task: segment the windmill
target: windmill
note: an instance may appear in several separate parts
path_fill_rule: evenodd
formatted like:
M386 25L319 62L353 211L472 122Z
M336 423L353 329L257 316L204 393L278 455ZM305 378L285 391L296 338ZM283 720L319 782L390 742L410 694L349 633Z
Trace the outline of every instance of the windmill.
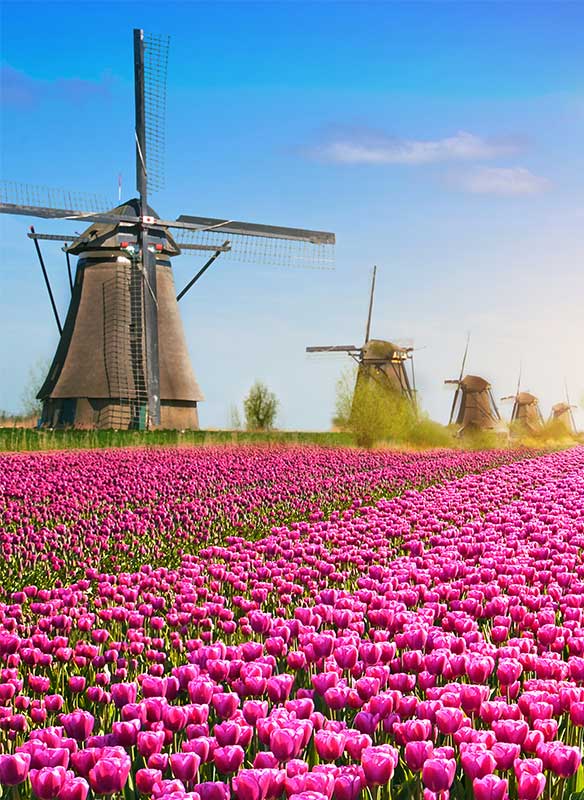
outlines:
M543 417L540 410L538 398L529 392L524 391L520 391L521 381L521 367L520 367L516 393L510 396L506 396L500 399L503 401L514 400L511 418L511 424L516 423L518 426L531 433L536 433L543 425Z
M91 223L81 234L43 234L30 229L60 337L54 359L38 396L43 402L41 425L110 428L198 428L198 404L203 398L190 363L178 303L221 254L243 261L300 266L330 266L335 237L332 233L180 214L176 220L162 220L149 204L149 194L163 186L163 157L168 37L154 36L135 29L134 38L136 187L138 196L112 208L94 197L5 182L0 191L0 213ZM62 325L39 243L42 239L63 242L72 293L66 317ZM177 296L170 260L183 250L207 254L208 260ZM74 278L71 266L71 255L78 258Z
M306 348L306 353L347 353L358 365L357 377L354 396L361 381L374 380L385 390L392 394L403 397L416 410L415 378L413 368L413 348L400 346L389 341L370 338L371 324L376 278L376 266L373 271L364 343L360 348L354 345L310 346ZM407 368L408 360L411 364L410 375Z
M470 340L470 336L468 336L458 379L445 380L445 384L451 384L456 386L450 413L449 424L456 423L459 436L472 431L492 431L499 432L502 428L502 421L494 400L490 383L482 377L471 375L464 375Z
M576 434L576 426L573 411L576 407L570 403L567 384L567 381L565 384L565 401L556 404L552 406L550 417L550 422L555 422L559 423L571 434Z

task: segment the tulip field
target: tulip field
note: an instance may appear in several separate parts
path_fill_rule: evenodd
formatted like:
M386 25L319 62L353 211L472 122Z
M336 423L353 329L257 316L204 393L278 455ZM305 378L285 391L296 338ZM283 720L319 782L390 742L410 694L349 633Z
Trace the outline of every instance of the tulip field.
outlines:
M119 800L331 800L584 800L584 446L547 454L524 450L400 452L278 446L138 449L2 454L0 463L0 798L75 800L109 797Z

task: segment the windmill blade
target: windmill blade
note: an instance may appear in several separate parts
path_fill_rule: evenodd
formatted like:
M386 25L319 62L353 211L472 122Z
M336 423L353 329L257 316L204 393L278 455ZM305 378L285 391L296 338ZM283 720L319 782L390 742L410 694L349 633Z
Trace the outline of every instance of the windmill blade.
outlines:
M136 217L123 216L115 214L94 212L85 212L79 209L42 207L36 206L28 206L5 203L0 203L0 213L23 216L29 216L47 219L58 219L74 221L101 222L114 224L118 222L133 223L139 223L140 219Z
M45 234L34 232L29 232L27 235L29 239L38 240L58 241L65 242L73 242L77 237L73 235L63 235Z
M520 390L521 381L522 373L522 360L520 360L519 371L516 394L518 397Z
M457 401L461 388L460 389L468 353L470 338L470 333L468 333L465 349L462 361L459 378L457 381L453 380L448 380L444 383L457 384L457 388L454 395L449 418L449 424L452 424Z
M454 415L457 402L460 391L460 382L456 381L446 381L446 383L456 383L457 387L454 395L449 417L449 426L453 421Z
M155 35L147 33L140 29L134 29L135 108L135 121L137 189L141 197L145 200L147 192L153 192L163 188L165 175L164 165L166 112L166 95L169 37L165 35Z
M414 363L413 354L413 349L411 355L410 353L411 363L412 387L414 400L417 408L417 397L416 380Z
M492 410L496 416L496 417L499 421L501 419L499 411L495 402L494 396L492 391L490 387L488 390L488 394L491 402L492 408Z
M374 296L376 277L376 271L377 267L373 266L373 271L371 288L369 305L365 337L365 343L369 342L370 336L370 330L372 313Z
M306 353L323 353L346 352L355 352L360 349L353 345L338 345L336 346L312 346L306 347Z
M227 234L231 245L231 251L228 257L241 262L327 269L334 268L334 253L335 235L328 232L210 218L180 215L175 223L168 223L169 227L179 228L176 239L180 247L196 244L216 247L224 241Z
M464 374L464 370L466 363L468 352L470 340L470 333L467 333L467 339L465 349L461 366L459 381L463 380L462 379Z
M566 398L566 402L568 406L568 412L571 425L572 432L575 433L577 429L576 428L575 417L574 419L573 409L577 407L570 403L567 380L566 378L564 381L565 392Z
M305 229L234 221L211 218L197 217L189 215L181 215L177 218L177 222L186 222L198 226L203 231L220 229L219 233L290 240L308 242L315 244L335 244L335 233Z
M101 221L102 216L106 216L114 204L106 198L95 194L71 191L3 180L0 184L0 213L59 219L59 218L86 219L90 221Z

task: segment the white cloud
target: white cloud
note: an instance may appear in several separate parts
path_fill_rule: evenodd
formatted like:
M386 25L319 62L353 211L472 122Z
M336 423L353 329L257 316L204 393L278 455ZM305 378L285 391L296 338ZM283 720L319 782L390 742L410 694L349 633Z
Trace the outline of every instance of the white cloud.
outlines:
M414 165L453 161L486 160L515 153L520 149L520 144L517 140L484 138L465 131L459 131L455 135L441 139L429 140L401 139L361 131L336 135L310 151L312 155L324 160L347 164L397 164Z
M490 194L511 196L526 195L531 195L540 193L549 187L550 183L546 178L536 175L526 168L522 167L481 167L460 176L456 180L459 187L466 191L477 194Z

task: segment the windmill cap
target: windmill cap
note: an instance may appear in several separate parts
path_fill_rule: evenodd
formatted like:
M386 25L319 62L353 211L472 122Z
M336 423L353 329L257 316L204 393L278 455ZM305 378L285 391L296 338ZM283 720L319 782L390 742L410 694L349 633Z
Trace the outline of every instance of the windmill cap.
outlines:
M462 387L469 392L479 392L490 388L490 382L479 376L467 375L460 382Z
M538 401L537 397L532 394L528 392L520 392L516 398L518 404L523 405L527 405L536 404Z
M561 402L552 406L553 412L557 414L560 413L564 413L570 410L572 406L566 402Z
M120 228L120 222L112 222L97 222L92 224L81 233L77 239L67 248L68 252L74 255L78 255L89 249L93 250L101 248L108 249L118 248L122 244L117 240L120 233L126 239L134 234L137 226ZM135 197L104 213L124 217L135 218L141 215L140 201ZM168 229L151 231L150 235L152 239L157 240L164 245L164 250L171 255L177 255L180 251ZM158 214L148 205L145 214L158 219Z
M408 349L394 344L391 342L383 340L371 339L363 346L363 360L392 359L396 354L403 358L407 356Z

